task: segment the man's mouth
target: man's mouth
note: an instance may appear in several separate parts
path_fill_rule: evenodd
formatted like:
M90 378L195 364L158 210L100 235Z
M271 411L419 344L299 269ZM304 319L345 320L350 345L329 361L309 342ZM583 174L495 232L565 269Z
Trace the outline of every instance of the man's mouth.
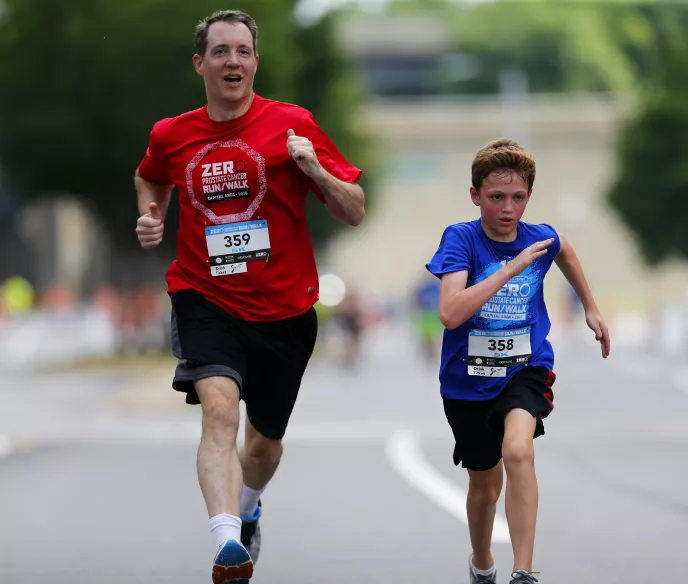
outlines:
M512 218L499 218L500 222L502 222L506 224L509 224L514 221L513 220Z
M227 75L224 77L224 81L231 84L239 84L242 80L241 76L235 75Z

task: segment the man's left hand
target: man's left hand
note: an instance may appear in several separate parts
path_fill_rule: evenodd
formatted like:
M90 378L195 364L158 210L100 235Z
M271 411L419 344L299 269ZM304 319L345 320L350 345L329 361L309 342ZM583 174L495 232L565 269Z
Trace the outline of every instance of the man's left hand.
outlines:
M303 172L313 180L317 182L323 175L323 169L319 162L311 141L304 137L297 136L293 130L289 128L288 133L287 148L289 154Z

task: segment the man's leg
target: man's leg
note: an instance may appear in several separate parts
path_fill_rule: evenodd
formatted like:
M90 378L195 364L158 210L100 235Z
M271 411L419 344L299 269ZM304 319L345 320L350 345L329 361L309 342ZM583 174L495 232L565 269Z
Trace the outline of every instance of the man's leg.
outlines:
M243 480L241 466L236 444L240 416L239 409L240 390L236 382L228 377L209 377L195 382L195 388L201 402L202 412L202 434L197 457L197 467L199 483L208 509L211 533L218 548L212 572L213 584L247 583L253 573L253 563L248 552L240 542L241 535L240 500Z
M239 405L240 393L237 383L232 379L224 377L210 377L194 382L202 407L202 435L198 451L197 462L198 478L210 518L220 514L240 515L240 498L242 486L242 470L236 444L240 414Z
M244 490L242 497L241 515L246 516L251 516L255 514L259 496L273 477L279 465L283 451L282 440L268 438L259 433L246 418L245 431L245 440L239 455L243 472Z
M251 340L247 353L249 375L243 389L243 399L246 405L246 417L245 440L240 455L244 476L244 483L241 496L242 542L256 563L259 555L261 544L260 519L263 512L261 495L278 468L282 455L282 441L297 399L302 379L313 350L317 334L317 314L312 307L304 314L279 321L264 323L246 323L247 337Z
M468 470L470 479L467 500L467 512L471 542L473 551L472 560L474 567L480 570L490 570L495 564L491 551L492 535L497 502L501 493L503 481L503 466L501 461L493 468L486 471L480 471Z
M522 409L512 409L505 418L505 431L502 449L504 466L507 474L506 499L506 512L514 555L514 571L521 570L532 573L532 566L538 504L538 488L534 463L534 436L537 420L528 412Z

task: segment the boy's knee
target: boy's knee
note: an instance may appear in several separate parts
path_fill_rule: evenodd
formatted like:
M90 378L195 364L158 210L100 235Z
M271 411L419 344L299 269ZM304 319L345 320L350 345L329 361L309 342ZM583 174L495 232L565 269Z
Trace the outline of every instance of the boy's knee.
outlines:
M501 493L503 482L503 471L500 463L499 470L495 469L483 472L474 472L470 473L469 490L469 496L474 503L487 506L495 504L499 498Z
M532 440L513 440L504 442L502 455L505 467L507 468L524 465L530 465L534 464L534 446Z
M492 506L498 502L501 492L501 485L482 485L480 486L470 485L469 490L469 499L476 504L483 506Z

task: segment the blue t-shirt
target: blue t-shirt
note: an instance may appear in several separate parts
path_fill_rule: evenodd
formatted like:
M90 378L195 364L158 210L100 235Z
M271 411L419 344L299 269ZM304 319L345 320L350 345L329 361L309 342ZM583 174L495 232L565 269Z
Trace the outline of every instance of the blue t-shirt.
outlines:
M554 238L546 254L537 259L522 273L511 280L467 321L453 330L445 329L444 333L439 377L441 395L449 399L486 400L497 396L506 386L511 377L525 366L541 365L552 369L554 360L553 348L547 339L551 326L543 294L544 279L561 247L560 239L554 228L546 224L537 225L519 221L516 239L512 242L498 242L488 238L478 220L450 225L445 229L439 247L426 268L439 279L444 274L461 271L468 271L467 288L492 275L526 248L538 241Z

